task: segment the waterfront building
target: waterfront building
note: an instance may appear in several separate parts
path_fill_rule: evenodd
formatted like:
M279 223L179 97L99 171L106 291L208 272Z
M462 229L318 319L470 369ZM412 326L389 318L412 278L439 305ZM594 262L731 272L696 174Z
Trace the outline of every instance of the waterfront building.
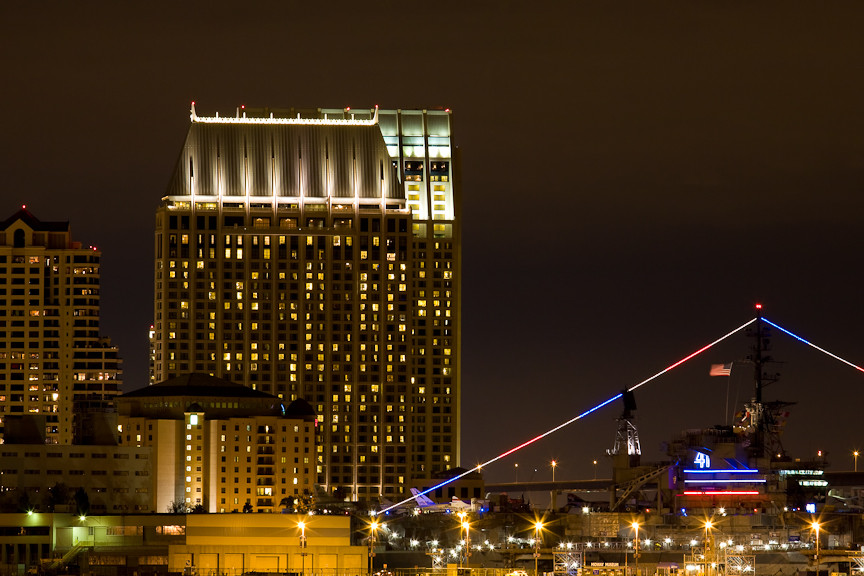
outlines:
M315 414L305 400L299 399L287 406L275 396L204 374L187 374L125 394L116 399L119 440L122 446L136 448L150 462L149 511L194 510L213 512L274 512L293 507L294 499L312 495L315 481Z
M0 570L7 574L23 573L25 567L35 573L64 573L73 565L82 574L125 574L143 576L162 574L218 574L228 576L256 573L327 574L334 576L355 576L366 571L366 547L352 545L351 519L347 516L276 514L188 514L80 515L76 514L19 513L15 514L0 514ZM301 546L301 535L305 537L305 546Z
M105 410L121 389L122 370L117 348L100 334L100 251L72 240L69 222L43 222L23 208L0 224L0 432L6 441L15 435L15 441L66 445L90 440L94 435L92 413Z
M151 339L154 383L189 372L204 372L290 401L306 399L320 419L314 465L318 480L325 488L357 500L402 496L408 487L459 464L460 277L461 247L458 169L451 141L449 110L238 110L234 116L199 117L193 105L189 129L166 194L156 215L154 324Z

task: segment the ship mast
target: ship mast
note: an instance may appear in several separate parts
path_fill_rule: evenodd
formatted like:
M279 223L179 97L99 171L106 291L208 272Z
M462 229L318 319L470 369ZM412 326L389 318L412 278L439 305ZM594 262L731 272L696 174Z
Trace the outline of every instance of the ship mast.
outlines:
M755 388L753 405L751 410L755 411L756 424L751 445L751 455L755 457L760 458L764 456L765 424L766 426L762 393L765 358L762 356L767 346L763 339L763 330L761 304L756 304L757 311L755 333L755 347L752 359L754 367L754 382Z
M766 402L763 397L763 388L777 381L780 374L767 374L766 365L776 363L767 353L770 349L770 326L765 325L762 320L762 304L756 304L756 315L755 330L751 333L755 341L751 356L747 357L754 365L754 384L755 388L753 399L746 407L750 417L751 440L749 452L751 457L756 458L773 457L780 458L786 454L780 440L782 409L795 403L777 400L777 401Z

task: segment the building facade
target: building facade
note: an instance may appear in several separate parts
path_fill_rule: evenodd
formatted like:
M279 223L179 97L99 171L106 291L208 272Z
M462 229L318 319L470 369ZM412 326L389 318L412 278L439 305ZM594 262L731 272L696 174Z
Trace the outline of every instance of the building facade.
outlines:
M352 545L351 518L346 516L275 514L188 514L80 515L64 513L0 513L0 572L5 574L48 573L108 574L150 576L173 574L189 574L237 576L254 573L324 574L328 576L354 576L366 572L367 552L364 546Z
M167 192L156 215L154 325L152 331L153 382L194 371L226 378L290 401L303 397L320 417L315 465L318 480L330 491L341 489L355 499L401 496L412 481L459 464L460 249L461 243L457 169L451 142L449 110L248 110L231 117L198 117L193 105L190 128Z
M72 240L68 222L42 222L24 208L0 224L0 434L5 438L27 436L26 441L53 444L71 444L75 440L86 441L94 435L88 413L104 410L120 392L122 371L117 348L100 335L100 252Z
M74 500L75 492L82 488L86 495L86 510L95 514L113 514L155 512L152 501L154 479L152 475L151 450L111 445L86 446L82 445L9 444L0 445L0 510L24 512L29 510L43 513L49 511L76 512L78 505Z
M302 398L286 406L278 397L204 374L187 374L128 393L116 399L119 438L121 446L138 448L142 456L149 458L151 473L149 511L160 512L194 509L212 512L275 512L291 507L295 498L313 494L315 479L315 413Z

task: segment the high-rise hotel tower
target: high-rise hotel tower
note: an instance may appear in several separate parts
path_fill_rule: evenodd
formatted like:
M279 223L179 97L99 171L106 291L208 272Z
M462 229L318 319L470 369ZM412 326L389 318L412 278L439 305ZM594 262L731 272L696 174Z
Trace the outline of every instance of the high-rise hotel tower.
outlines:
M153 336L154 382L191 372L204 372L280 396L289 401L304 397L318 414L316 468L319 483L359 500L401 495L414 483L458 464L460 440L460 224L457 169L451 144L449 110L239 110L231 117L198 117L193 104L190 128L156 219L155 302Z
M100 335L100 251L72 240L68 222L43 222L23 208L0 224L0 423L0 429L6 442L44 442L50 444L86 443L92 436L92 422L87 413L105 411L120 392L122 373L117 348Z

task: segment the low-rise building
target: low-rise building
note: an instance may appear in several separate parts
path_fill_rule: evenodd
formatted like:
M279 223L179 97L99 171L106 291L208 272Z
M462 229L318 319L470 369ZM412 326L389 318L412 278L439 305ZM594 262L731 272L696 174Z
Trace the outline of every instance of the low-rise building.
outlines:
M152 490L151 449L134 447L32 444L1 444L0 449L0 504L4 509L16 508L18 512L35 511L71 510L73 495L81 488L86 494L86 512L101 514L132 512L152 512ZM15 497L16 503L6 502Z
M72 514L25 513L21 514L0 514L0 568L5 574L40 568L50 573L76 564L82 574L123 574L141 576L174 573L232 576L260 572L306 574L355 575L365 572L367 553L365 546L351 546L351 517L333 516L287 514L164 514L89 516L83 517Z

